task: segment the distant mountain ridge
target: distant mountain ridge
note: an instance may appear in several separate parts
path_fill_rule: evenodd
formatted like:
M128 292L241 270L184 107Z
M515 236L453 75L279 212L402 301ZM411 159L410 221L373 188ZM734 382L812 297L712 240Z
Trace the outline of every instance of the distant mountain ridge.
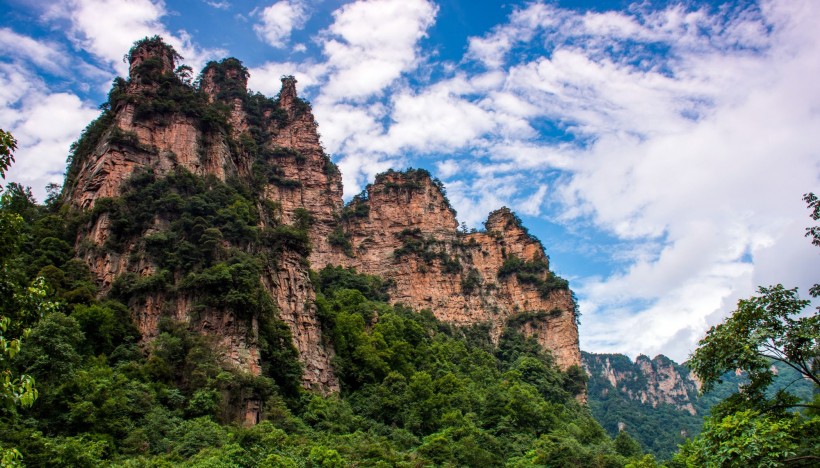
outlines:
M706 394L700 394L701 384L696 375L683 364L679 364L664 355L658 355L651 359L644 355L639 355L634 361L622 354L601 354L582 351L582 366L589 376L588 387L588 402L594 416L612 436L623 429L637 439L644 449L660 458L666 458L677 450L677 445L700 432L704 416L708 415L713 406L733 393L737 392L740 385L746 381L743 372L730 372L723 376L723 382ZM788 387L789 391L806 400L811 399L812 386L784 363L772 363L777 378L768 391L773 394L779 389Z
M684 366L676 363L664 355L658 355L652 359L644 355L639 355L633 363L626 355L616 354L597 354L582 352L582 364L587 373L595 379L602 379L630 399L656 407L660 404L667 404L693 415L697 414L695 406L700 385L698 378ZM610 390L602 388L603 393Z

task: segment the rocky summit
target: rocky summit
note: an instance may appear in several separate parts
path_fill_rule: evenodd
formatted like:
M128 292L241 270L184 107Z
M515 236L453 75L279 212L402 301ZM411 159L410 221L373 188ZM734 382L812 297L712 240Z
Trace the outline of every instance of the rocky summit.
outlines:
M190 329L216 337L235 367L258 374L266 358L260 347L260 329L268 319L264 313L250 313L248 304L273 303L267 311L286 325L304 368L303 385L326 393L340 388L332 361L333 347L324 336L317 310L313 272L328 266L341 266L386 279L390 301L418 310L429 309L437 319L457 326L480 326L494 343L510 326L537 340L563 370L581 363L575 301L566 281L552 274L542 243L528 233L518 217L505 207L490 213L483 231L461 231L441 183L424 170L387 171L345 206L340 173L322 147L310 104L298 97L294 77L283 77L280 94L273 99L247 91L248 72L236 58L208 63L196 83L186 67L176 68L176 53L159 39L140 41L129 53L129 79L116 79L103 115L90 126L74 150L62 196L64 204L91 214L76 238L76 250L91 270L102 293L125 298L145 341L157 337L159 321L165 316L187 323ZM238 248L256 261L249 273L235 263L193 275L185 268L200 255L219 257L227 248ZM196 206L197 197L216 197L225 206L209 214ZM235 290L258 295L240 300L218 292L233 281ZM173 244L173 255L152 255L160 244ZM131 213L131 205L150 203L149 215ZM220 219L222 229L209 228L205 219ZM181 224L186 235L173 235Z

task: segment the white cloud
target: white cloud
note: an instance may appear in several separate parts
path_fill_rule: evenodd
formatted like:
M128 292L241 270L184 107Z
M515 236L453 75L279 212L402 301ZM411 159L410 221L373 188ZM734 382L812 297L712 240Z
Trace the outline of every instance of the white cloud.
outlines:
M45 185L52 182L59 184L63 183L64 169L70 145L77 137L85 126L100 113L97 109L88 107L75 95L66 93L40 94L38 90L28 89L33 94L27 94L14 110L22 117L4 128L12 133L18 141L18 148L15 154L15 162L7 174L6 181L13 181L32 188L32 192L39 201L45 200ZM7 125L3 120L2 125Z
M53 5L46 17L51 19L66 18L72 23L70 32L75 43L112 67L122 76L127 75L127 64L123 63L123 56L132 46L134 42L145 37L159 35L185 58L185 62L197 70L202 68L208 59L224 55L224 51L219 50L201 49L194 44L189 34L184 31L179 31L175 34L167 30L160 19L168 13L162 0L70 0L65 3ZM102 14L105 18L104 22L100 20Z
M230 8L231 7L231 3L227 1L217 1L205 0L205 3L210 6L217 9L226 10Z
M457 161L450 159L438 161L436 163L437 173L438 177L445 179L458 174L460 167Z
M261 39L273 47L278 48L284 48L288 43L292 31L301 29L308 18L308 14L306 6L301 0L281 0L265 8L259 12L261 23L254 25L253 29Z
M0 62L0 127L8 130L14 127L24 117L15 106L23 97L32 92L33 87L38 84L42 85L42 82L22 67Z
M793 232L786 238L786 226L808 223L799 195L818 186L820 154L809 136L820 133L820 96L812 80L820 71L817 39L806 40L812 23L820 18L820 10L814 8L802 10L802 20L788 14L772 24L773 31L762 51L682 49L670 76L651 76L654 72L642 72L607 62L601 82L581 78L589 74L571 75L566 88L553 87L551 99L563 105L562 111L598 139L585 151L577 153L572 180L561 189L568 204L592 215L600 226L627 240L662 239L663 246L658 258L638 259L622 272L583 284L584 304L592 310L582 326L583 345L588 349L631 352L664 352L682 360L708 326L734 307L736 299L751 294L757 278L770 277L764 270L785 270L795 245L809 244ZM767 18L746 18L750 25L731 24L732 40L747 40L784 11L769 3ZM801 275L788 275L805 286L817 274L804 265ZM699 117L687 120L683 113L690 102ZM577 83L587 87L578 100ZM751 250L753 263L747 263L743 255ZM620 310L621 318L612 321L611 312ZM621 324L613 331L602 324ZM648 301L648 305L634 305L636 300ZM730 40L717 36L716 43Z
M321 84L322 76L325 72L326 67L324 64L320 64L285 62L280 63L272 62L268 62L258 67L254 67L249 70L250 75L248 84L249 88L269 96L273 96L279 93L281 86L281 77L287 75L293 75L297 80L299 90L300 94L305 88L309 88Z
M325 33L323 50L332 73L322 93L337 100L366 98L380 91L397 79L401 73L414 67L418 59L417 42L426 35L426 30L433 24L437 10L436 6L426 0L377 0L373 1L358 1L344 6L334 13L334 22Z
M430 152L438 150L452 150L492 130L496 125L492 115L474 103L453 95L446 87L434 87L419 95L403 93L395 97L392 106L391 118L395 121L383 138L373 142L374 149L390 153L409 148L422 152Z
M51 73L60 74L67 74L68 54L58 45L44 41L38 41L26 36L19 34L8 28L0 28L0 50L7 57L16 57L33 63L37 66Z

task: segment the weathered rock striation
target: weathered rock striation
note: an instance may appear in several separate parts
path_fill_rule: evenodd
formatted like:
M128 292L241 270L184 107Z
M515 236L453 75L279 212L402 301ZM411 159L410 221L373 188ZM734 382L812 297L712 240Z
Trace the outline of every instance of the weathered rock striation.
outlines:
M85 159L72 161L78 169L70 170L64 191L65 202L76 208L93 211L96 201L121 195L127 180L137 172L147 170L160 177L182 169L199 176L212 176L222 181L232 178L252 180L255 170L269 173L261 189L265 199L275 202L275 223L291 223L297 209L309 210L317 220L327 222L342 207L340 174L320 146L315 122L307 104L296 97L293 78L283 79L284 99L257 114L254 125L268 134L268 144L255 152L265 154L254 161L249 149L254 143L247 132L251 127L246 101L241 98L247 94L247 71L236 58L209 64L202 73L200 88L210 105L206 111L222 111L222 115L204 114L206 119L223 118L227 124L220 129L203 124L203 117L178 111L145 116L152 103L164 98L157 76L174 77L174 55L166 47L148 43L132 49L129 80L115 83L114 92L121 94L106 116L110 122ZM332 349L324 343L314 304L315 296L304 260L296 252L286 252L278 261L264 266L261 280L277 307L279 318L288 325L303 362L305 386L325 391L338 391L338 382L331 368ZM240 368L257 374L260 369L260 355L254 340L256 322L237 319L231 310L210 310L193 318L192 305L196 298L179 293L170 298L167 294L157 294L129 304L144 338L156 337L159 318L166 315L190 323L192 328L218 336L232 362ZM163 229L171 221L158 216L148 230L129 240L119 249L102 248L112 235L109 216L105 213L95 218L78 238L79 253L90 266L105 293L117 278L127 273L147 277L157 272L157 266L140 259L141 238ZM317 244L328 237L319 228L311 232Z
M612 389L620 392L628 398L655 407L661 404L671 405L678 409L696 415L695 403L701 386L696 376L683 366L676 364L665 356L659 355L652 359L643 355L638 356L633 364L628 357L618 354L601 354L583 353L582 358L583 367L592 379L602 379L609 383ZM607 387L601 391L610 391Z
M159 239L175 220L160 211L125 237L106 208L124 194L132 177L146 172L156 179L182 172L250 188L260 215L255 222L260 229L279 229L286 241L265 248L262 241L233 241L217 236L214 249L237 248L260 259L259 282L274 305L278 319L286 324L304 367L304 386L327 392L339 390L332 366L333 348L323 337L309 272L331 264L357 268L358 272L379 275L392 282L391 301L420 309L429 309L441 320L460 326L486 325L495 341L509 326L537 339L563 369L580 363L576 304L566 282L552 274L542 245L506 207L489 214L483 232L461 232L442 185L424 170L388 171L345 207L340 173L322 148L311 107L296 95L296 80L285 76L277 99L247 93L247 71L236 58L207 64L196 85L175 67L176 53L161 41L143 40L130 52L130 78L116 80L104 115L87 129L84 144L75 148L63 193L65 204L92 214L77 238L77 252L88 264L105 294L126 274L142 280L162 276L174 286L173 293L148 289L128 302L145 339L155 337L161 316L187 322L192 329L217 336L232 364L258 375L262 359L257 341L261 317L245 317L229 307L201 304L201 294L184 286L187 280L182 272L166 273L159 261L145 254L147 238ZM304 232L310 247L299 246L298 232Z
M542 346L552 352L558 364L564 369L580 363L575 305L571 292L564 285L550 289L544 284L553 277L542 245L523 228L518 218L506 207L489 214L485 232L459 232L455 214L445 196L442 186L421 169L404 172L388 172L377 177L364 194L357 197L342 211L342 225L337 230L337 248L328 252L314 252L310 261L317 269L329 263L354 267L359 271L388 278L394 282L391 300L419 309L430 309L439 320L459 325L489 324L493 341L498 340L504 328L513 326L528 336L534 336ZM501 269L513 259L519 260L523 271L532 266L534 271L517 274L514 267L505 275Z

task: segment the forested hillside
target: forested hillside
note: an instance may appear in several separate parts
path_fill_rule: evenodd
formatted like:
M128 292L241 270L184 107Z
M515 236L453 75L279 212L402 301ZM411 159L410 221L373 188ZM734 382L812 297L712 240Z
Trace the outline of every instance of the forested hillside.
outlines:
M143 343L125 305L117 299L117 288L101 299L84 263L75 259L71 243L76 229L89 215L34 204L24 188L12 185L5 194L2 207L4 219L19 217L25 222L3 225L3 236L10 241L3 257L3 287L17 294L3 296L3 315L11 318L15 332L29 326L20 351L9 363L13 375L33 375L40 396L30 408L5 406L0 437L4 449L17 448L28 466L164 466L169 463L196 466L417 466L429 465L532 466L548 462L563 466L620 466L639 453L630 443L615 443L573 396L584 389L583 378L560 371L538 344L514 331L505 334L497 346L490 343L485 329L456 327L437 321L429 311L417 311L385 303L386 282L342 268L329 267L313 274L322 325L334 346L342 390L339 395L324 396L301 389L301 368L283 325L272 322L262 325L271 362L258 377L231 369L213 340L168 317L160 323L160 333L151 343ZM263 398L262 420L254 426L242 425L240 402L251 392ZM36 276L44 278L36 290L29 286ZM204 301L213 296L213 291L202 291Z
M634 437L645 451L660 459L669 459L687 439L697 436L701 431L705 416L709 415L712 408L728 398L749 382L748 375L743 372L727 372L721 378L721 382L705 393L701 394L691 371L684 365L678 364L662 356L654 358L652 362L663 362L666 373L657 373L657 366L647 366L648 358L642 356L643 367L624 355L583 353L583 361L589 374L588 391L588 403L593 415L612 437L616 436L622 429ZM775 375L773 383L766 391L767 397L773 398L779 390L789 391L802 401L811 401L814 396L814 385L785 363L771 362ZM653 379L659 376L662 381L676 380L689 385L681 385L678 391L662 391ZM647 398L647 393L668 397L667 401ZM604 360L610 364L605 373L600 364ZM613 376L616 386L606 377ZM670 371L677 375L669 376Z

